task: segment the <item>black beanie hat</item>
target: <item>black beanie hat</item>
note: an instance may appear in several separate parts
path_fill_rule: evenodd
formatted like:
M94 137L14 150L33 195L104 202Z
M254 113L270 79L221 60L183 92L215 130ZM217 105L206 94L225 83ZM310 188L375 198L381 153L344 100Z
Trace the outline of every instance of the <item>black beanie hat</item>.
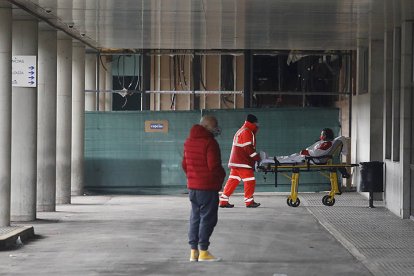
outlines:
M258 121L257 117L256 116L252 114L248 114L246 120L247 121L251 123L257 123Z

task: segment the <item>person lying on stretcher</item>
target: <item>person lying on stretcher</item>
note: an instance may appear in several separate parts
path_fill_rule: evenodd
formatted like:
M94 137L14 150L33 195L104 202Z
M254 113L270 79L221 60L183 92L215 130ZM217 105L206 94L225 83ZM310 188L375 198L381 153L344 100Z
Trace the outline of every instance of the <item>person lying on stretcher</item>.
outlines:
M312 145L302 150L298 153L295 153L288 156L276 156L277 161L282 164L296 164L305 162L306 157L322 157L326 155L330 154L331 150L334 145L334 140L340 140L344 146L343 137L339 137L334 139L334 134L331 128L325 128L321 131L320 140L316 142ZM274 159L267 156L265 152L261 152L261 164L268 163L274 163ZM347 168L338 168L338 169L344 178L349 178L350 176L346 169ZM314 159L311 161L315 164L327 162L324 160L318 161L318 159Z

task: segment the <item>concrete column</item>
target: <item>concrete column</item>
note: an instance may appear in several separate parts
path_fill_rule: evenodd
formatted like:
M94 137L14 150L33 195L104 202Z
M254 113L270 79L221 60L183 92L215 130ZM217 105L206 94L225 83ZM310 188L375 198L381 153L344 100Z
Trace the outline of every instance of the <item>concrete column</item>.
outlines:
M392 77L392 73L393 61L392 57L393 53L393 34L392 30L386 30L384 33L384 58L385 62L384 67L384 104L383 102L384 110L384 129L383 133L384 141L384 159L391 159L392 137Z
M37 149L37 88L17 87L13 87L12 92L12 161L11 184L11 219L14 221L33 221L36 217L36 213ZM26 55L37 56L38 48L38 22L34 20L28 20L24 21L13 21L12 55Z
M105 63L105 66L107 70L105 73L106 73L105 78L105 90L113 90L113 84L112 65L112 61ZM113 94L111 93L106 93L105 102L105 111L112 111L112 98Z
M384 55L384 40L370 40L369 45L369 59L368 88L370 99L369 98L370 106L370 159L372 161L383 161L383 147L384 139L383 135L384 127L384 109L379 107L383 106L384 100L384 66L385 62ZM383 193L374 193L374 200L381 200L383 197Z
M403 21L401 28L401 83L400 90L401 94L400 113L401 119L400 123L401 127L400 138L400 149L401 179L402 183L400 191L399 189L401 199L400 208L400 216L405 219L410 218L411 205L413 202L410 203L411 195L410 187L412 179L411 171L410 169L412 149L412 117L413 103L412 99L413 87L413 28L413 22L409 21Z
M72 118L72 39L63 34L62 33L57 42L58 47L57 70L57 81L58 86L57 93L57 130L56 134L57 138L56 145L57 148L56 157L57 164L56 169L56 204L70 204L71 192L71 126Z
M400 161L400 99L401 61L401 27L394 27L393 46L393 73L392 96L392 133L392 161Z
M73 43L72 70L72 139L71 184L71 195L83 195L84 179L84 132L85 122L84 123L85 106L85 46L79 43Z
M84 70L85 74L83 77L85 80L84 84L85 88L85 90L95 90L97 89L96 84L96 54L87 54L85 58L85 66ZM96 111L97 108L96 103L96 92L85 92L85 110L88 111Z
M57 40L57 32L53 30L48 31L39 31L38 56L38 120L37 143L37 211L55 211L56 170L56 88Z
M11 152L11 105L12 107L11 93L12 89L11 84L11 67L12 45L12 20L11 5L5 1L0 1L0 81L0 136L0 227L10 225L10 204Z
M370 114L371 110L370 99L370 94L366 92L366 86L365 81L366 77L366 69L369 64L366 60L367 54L367 49L369 45L369 41L363 40L362 39L357 41L356 64L356 87L357 95L351 97L352 103L352 120L351 153L352 151L351 160L352 163L366 162L370 160L371 145L370 144ZM359 170L354 170L352 182L359 186L360 178Z
M384 96L384 40L371 40L369 44L369 65L368 88L370 96L370 148L371 146L370 155L370 160L383 161L383 132L384 110L378 107L383 106Z

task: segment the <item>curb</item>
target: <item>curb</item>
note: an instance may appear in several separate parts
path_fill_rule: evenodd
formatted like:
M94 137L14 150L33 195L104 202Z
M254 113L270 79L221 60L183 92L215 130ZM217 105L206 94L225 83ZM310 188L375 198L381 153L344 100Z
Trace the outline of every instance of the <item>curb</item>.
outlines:
M5 234L1 235L0 236L0 250L6 250L14 245L15 245L17 239L20 237L21 241L24 242L33 238L34 238L34 234L35 235L33 226L20 226L15 229Z

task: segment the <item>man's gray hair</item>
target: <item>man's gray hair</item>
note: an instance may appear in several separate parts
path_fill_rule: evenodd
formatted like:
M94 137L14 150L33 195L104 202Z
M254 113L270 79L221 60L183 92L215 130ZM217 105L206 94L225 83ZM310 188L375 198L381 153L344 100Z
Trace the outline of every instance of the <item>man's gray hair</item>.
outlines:
M213 131L216 126L217 128L218 122L218 121L216 117L211 115L204 115L200 120L200 125L204 127L210 131Z

